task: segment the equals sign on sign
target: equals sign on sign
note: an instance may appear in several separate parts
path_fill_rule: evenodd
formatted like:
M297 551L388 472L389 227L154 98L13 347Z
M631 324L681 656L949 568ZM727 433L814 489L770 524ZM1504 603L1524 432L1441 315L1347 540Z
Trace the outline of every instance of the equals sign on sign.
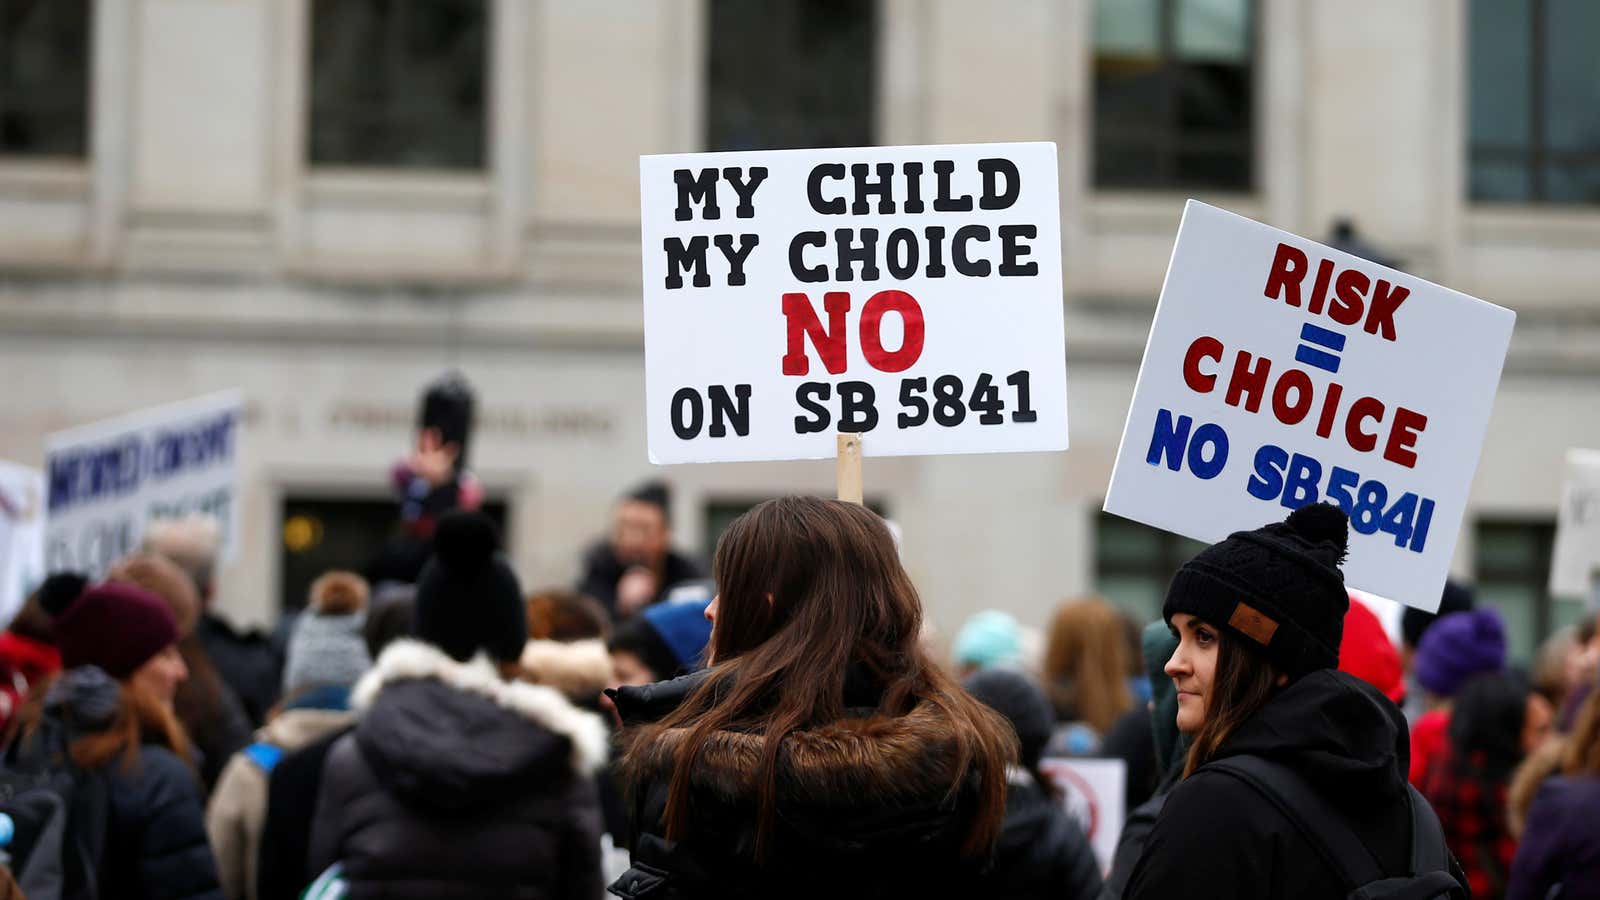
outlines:
M1343 334L1308 323L1302 325L1300 337L1301 343L1297 349L1295 358L1299 362L1334 373L1338 372L1341 360L1339 354L1344 349L1346 338Z

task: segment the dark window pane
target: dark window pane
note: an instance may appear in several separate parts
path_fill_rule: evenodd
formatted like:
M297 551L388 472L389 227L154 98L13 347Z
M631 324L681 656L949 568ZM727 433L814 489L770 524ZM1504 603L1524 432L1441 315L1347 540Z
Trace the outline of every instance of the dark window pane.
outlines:
M1546 199L1552 202L1592 204L1600 204L1600 152L1582 159L1569 162L1555 161L1547 164L1544 175L1545 181Z
M1509 161L1487 160L1475 157L1470 165L1469 180L1470 197L1475 200L1497 202L1524 202L1533 199L1531 169L1524 160Z
M1168 189L1194 187L1248 190L1253 184L1254 109L1252 60L1254 51L1253 5L1245 0L1142 0L1132 3L1102 0L1096 6L1096 53L1094 73L1094 178L1099 187Z
M0 0L0 154L15 156L78 157L86 156L88 140L88 84L90 20L89 0Z
M707 148L713 151L871 145L873 141L876 27L873 3L862 0L785 0L755 4L746 0L713 0L709 9L708 118Z
M1549 522L1479 522L1475 530L1475 572L1479 605L1495 607L1506 621L1509 657L1522 662L1529 661L1536 647L1557 624L1552 601L1547 592L1550 556L1553 547L1554 525Z
M430 0L425 4L406 0L316 0L313 7L310 160L317 165L415 167L472 169L484 166L486 132L487 0Z
M1469 57L1469 133L1474 144L1487 143L1503 146L1525 146L1530 137L1531 68L1530 63L1532 50L1530 4L1500 0L1472 0Z
M1600 34L1600 4L1592 0L1546 0L1545 30L1546 36L1544 127L1547 146L1554 151L1583 151L1600 155L1600 54L1595 46Z

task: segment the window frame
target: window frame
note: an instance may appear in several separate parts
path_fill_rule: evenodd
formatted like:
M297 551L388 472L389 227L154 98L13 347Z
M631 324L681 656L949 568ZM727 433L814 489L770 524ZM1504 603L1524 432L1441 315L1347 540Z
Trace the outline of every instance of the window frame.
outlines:
M1552 519L1533 517L1480 517L1473 524L1473 553L1474 583L1481 589L1486 581L1531 589L1536 599L1532 613L1533 644L1531 651L1536 654L1540 645L1551 634L1556 600L1549 594L1549 577L1557 523ZM1530 559L1535 561L1531 567L1503 566L1492 563L1485 565L1482 550L1486 529L1523 529L1532 535L1532 552Z
M1136 184L1110 184L1099 180L1100 138L1104 132L1099 116L1097 69L1100 53L1094 37L1095 3L1088 2L1088 133L1087 137L1089 190L1102 194L1123 193L1141 195L1156 193L1194 192L1251 195L1261 191L1263 178L1263 102L1267 97L1261 80L1266 63L1264 33L1265 5L1258 0L1243 0L1248 7L1249 33L1247 40L1249 104L1249 131L1234 139L1201 141L1185 140L1177 123L1182 84L1177 46L1177 20L1182 0L1157 0L1157 51L1159 55L1160 114L1151 121L1159 123L1154 128L1129 129L1119 140L1131 140L1134 135L1157 132L1154 140L1141 145L1136 143L1125 145L1155 154L1160 178ZM1242 185L1221 185L1183 182L1176 173L1177 161L1182 149L1198 149L1210 152L1243 148L1248 173Z

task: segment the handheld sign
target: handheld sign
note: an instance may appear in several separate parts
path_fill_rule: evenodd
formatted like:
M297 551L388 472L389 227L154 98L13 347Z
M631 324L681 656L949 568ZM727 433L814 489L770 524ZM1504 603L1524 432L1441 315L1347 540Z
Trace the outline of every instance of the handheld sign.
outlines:
M1056 153L1050 142L697 154L640 157L648 450L654 463L821 458L837 455L836 433L858 433L867 456L1054 450L1068 446Z
M45 577L44 560L45 483L40 471L0 461L0 623L9 622L21 608L28 593Z
M1600 597L1595 594L1596 580L1600 578L1600 450L1569 449L1566 455L1565 476L1558 516L1549 590L1553 596L1587 600L1592 604L1600 603Z
M1040 771L1060 790L1061 801L1069 814L1077 820L1088 837L1102 873L1110 871L1126 815L1126 762L1120 759L1098 758L1045 758L1039 762Z
M217 517L223 529L221 559L231 558L237 534L238 430L243 411L240 394L229 392L151 409L50 435L46 443L46 471L48 480L47 563L50 571L73 570L99 578L114 561L135 550L147 520L203 513Z
M1511 311L1192 200L1187 204L1153 323L1105 503L1104 510L1209 543L1272 521L1309 502L1336 502L1350 517L1350 550L1344 570L1348 585L1432 612L1438 607L1515 319Z

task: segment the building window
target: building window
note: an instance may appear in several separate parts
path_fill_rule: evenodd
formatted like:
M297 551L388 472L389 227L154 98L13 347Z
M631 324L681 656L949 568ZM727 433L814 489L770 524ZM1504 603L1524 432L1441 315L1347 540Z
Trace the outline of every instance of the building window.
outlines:
M1252 0L1096 0L1094 27L1094 180L1096 187L1120 189L1165 189L1204 188L1247 191L1253 186L1255 14Z
M0 155L35 157L85 157L88 144L88 104L91 16L89 0L0 0Z
M1473 201L1600 204L1600 58L1593 44L1600 35L1600 5L1590 0L1472 0L1470 33L1469 190Z
M1140 625L1160 619L1162 607L1172 578L1180 566L1208 545L1103 512L1098 517L1096 529L1096 590Z
M1506 624L1509 656L1524 662L1531 660L1539 643L1554 630L1579 621L1583 614L1583 603L1550 598L1548 590L1555 526L1551 521L1479 521L1475 531L1475 561L1477 604L1492 606L1499 611Z
M309 154L312 165L409 168L480 169L485 165L486 128L488 0L313 0L310 104L311 108Z
M707 144L708 150L752 150L873 145L877 4L868 0L775 0L759 3L742 0L713 0L709 5Z
M305 608L312 582L330 569L348 570L367 575L396 535L399 512L398 504L393 499L343 498L313 495L287 497L282 504L282 552L279 572L280 610L287 613ZM503 500L489 499L480 507L505 535L510 509Z

